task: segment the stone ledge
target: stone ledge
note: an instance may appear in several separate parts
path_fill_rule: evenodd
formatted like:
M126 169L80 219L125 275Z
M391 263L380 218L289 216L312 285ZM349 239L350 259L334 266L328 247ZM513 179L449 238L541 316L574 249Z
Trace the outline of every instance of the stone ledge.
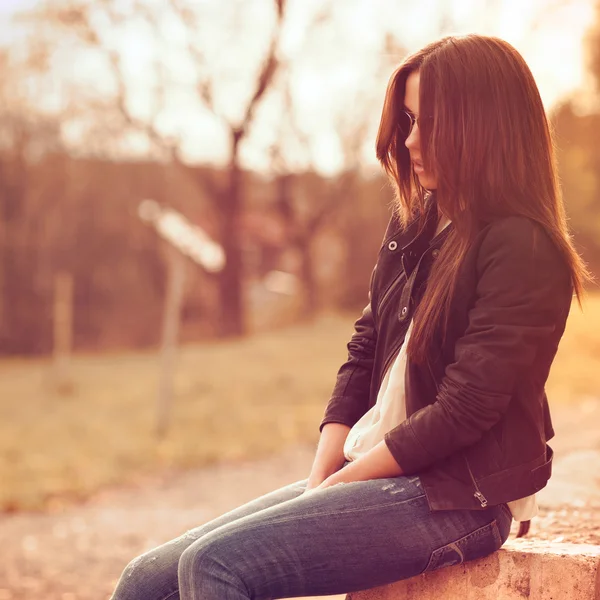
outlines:
M347 600L519 600L526 598L533 600L600 600L600 546L568 543L551 543L522 539L509 539L500 550L487 557L451 567L447 567L388 585L346 595Z

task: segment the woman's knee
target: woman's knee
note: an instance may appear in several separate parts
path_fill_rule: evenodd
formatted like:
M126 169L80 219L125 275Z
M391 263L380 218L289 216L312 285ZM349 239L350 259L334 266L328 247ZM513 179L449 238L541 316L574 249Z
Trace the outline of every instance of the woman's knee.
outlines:
M143 567L146 561L150 561L146 553L136 557L129 562L124 569L117 583L116 587L110 600L141 600L145 597L146 593L144 582L145 578L143 571L146 571Z
M178 583L177 572L179 559L182 553L192 540L185 544L182 536L142 554L130 561L124 569L110 600L163 600L167 598L171 600L177 600L174 594L178 589Z
M206 539L199 539L182 552L178 564L178 577L180 581L195 579L199 577L200 573L210 571L210 564L217 559L216 544L212 542L207 543Z
M223 584L245 587L241 577L236 568L243 565L243 557L237 555L233 544L227 543L233 541L232 536L225 536L209 534L197 540L182 553L178 565L178 578L180 586L188 589L188 595L192 590L201 597L201 588L206 587L207 594L212 595L218 591L213 586L219 587Z

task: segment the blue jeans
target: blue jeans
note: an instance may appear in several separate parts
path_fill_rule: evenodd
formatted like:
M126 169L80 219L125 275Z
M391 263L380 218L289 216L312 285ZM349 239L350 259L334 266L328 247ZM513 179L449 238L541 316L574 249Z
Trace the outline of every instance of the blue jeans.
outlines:
M131 561L122 574L111 600L256 600L339 594L367 589L485 556L499 549L509 536L512 516L506 503L482 510L430 511L418 475L389 478L339 484L303 495L307 480L298 481L249 502L150 551Z

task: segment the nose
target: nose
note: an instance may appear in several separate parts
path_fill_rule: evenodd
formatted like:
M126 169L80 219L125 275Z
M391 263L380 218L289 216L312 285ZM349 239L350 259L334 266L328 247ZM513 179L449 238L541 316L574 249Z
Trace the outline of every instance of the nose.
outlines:
M410 133L405 141L405 146L410 150L419 150L420 142L418 127L419 126L415 123Z

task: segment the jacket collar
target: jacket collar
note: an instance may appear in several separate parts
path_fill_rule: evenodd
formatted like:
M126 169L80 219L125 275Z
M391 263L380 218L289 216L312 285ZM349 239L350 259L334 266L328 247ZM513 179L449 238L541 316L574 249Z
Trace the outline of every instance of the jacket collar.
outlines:
M439 248L448 235L453 225L452 221L441 231L434 237L438 221L437 206L435 192L431 192L427 198L425 211L426 215L424 228L419 232L419 220L418 216L413 222L413 228L412 239L406 245L402 247L402 252L413 258L420 257L426 249L435 248Z

